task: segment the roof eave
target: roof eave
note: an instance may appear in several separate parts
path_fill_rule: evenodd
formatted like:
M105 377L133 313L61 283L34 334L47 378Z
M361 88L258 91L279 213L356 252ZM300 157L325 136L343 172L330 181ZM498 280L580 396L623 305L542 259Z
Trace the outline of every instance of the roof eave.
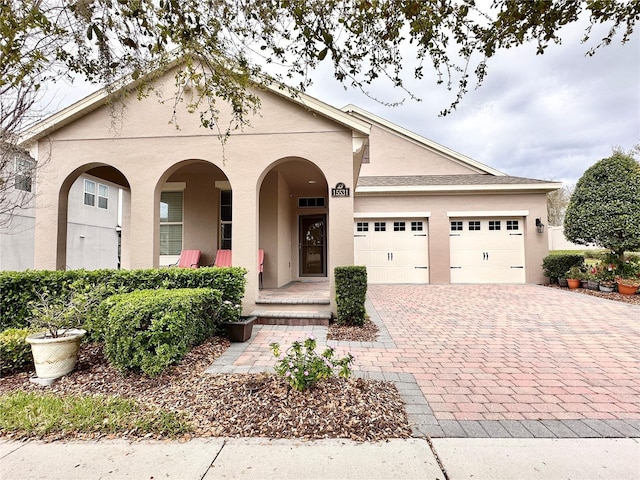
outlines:
M433 185L411 186L357 186L355 192L357 194L404 194L431 193L457 193L482 192L484 193L492 191L501 192L528 192L547 193L558 189L562 187L562 183L550 182L549 183L531 184L496 184L474 185Z

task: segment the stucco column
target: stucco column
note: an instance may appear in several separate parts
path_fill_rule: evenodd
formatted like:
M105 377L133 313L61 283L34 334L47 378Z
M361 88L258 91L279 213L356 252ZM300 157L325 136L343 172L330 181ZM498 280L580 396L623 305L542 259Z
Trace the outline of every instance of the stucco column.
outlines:
M141 268L157 268L159 264L159 210L160 192L155 190L151 182L142 182L131 183L130 206L130 230L126 238L128 242L128 253L130 261L128 268L134 269Z
M335 285L334 268L338 266L349 266L354 264L353 215L354 204L353 197L355 186L351 184L352 173L346 170L341 174L327 175L329 203L328 238L328 256L327 275L330 281L330 296L332 309L335 315L338 310L335 301ZM332 197L331 192L337 183L344 183L349 190L349 196ZM346 165L351 166L350 158Z
M234 267L242 267L248 270L246 277L247 281L243 303L243 314L247 314L255 308L255 302L258 297L259 291L257 265L258 259L258 238L259 234L258 221L258 203L255 172L241 168L233 175L229 175L232 191L232 263Z
M436 284L446 284L450 283L451 274L450 261L450 253L449 218L445 212L436 212L428 219L429 233L429 283Z
M36 199L34 245L34 269L41 270L47 270L64 269L66 262L66 225L67 219L66 202L61 206L59 193L63 187L56 172L49 163L45 163L38 169L36 183Z

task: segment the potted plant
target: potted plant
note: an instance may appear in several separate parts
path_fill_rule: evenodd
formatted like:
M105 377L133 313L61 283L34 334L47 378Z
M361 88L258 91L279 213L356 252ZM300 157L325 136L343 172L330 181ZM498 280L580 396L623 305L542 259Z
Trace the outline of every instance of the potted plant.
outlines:
M238 304L233 304L229 299L222 302L218 316L220 325L224 328L228 339L234 342L246 342L251 338L253 326L258 317L254 316L240 316L242 307Z
M598 271L596 267L591 267L588 274L586 275L587 283L587 287L589 290L598 291L599 289L599 279L597 275Z
M581 279L583 279L583 274L579 267L574 266L567 272L566 276L568 285L570 289L576 289L580 287Z
M255 316L240 316L236 321L225 321L220 324L226 329L226 334L230 341L235 342L246 342L251 338L253 326L258 317Z
M637 292L640 285L640 278L634 277L617 277L616 279L618 287L618 293L625 295L633 295Z
M611 265L608 266L605 264L598 270L597 277L599 281L599 291L604 292L610 293L615 290L616 282L614 276L614 271Z
M37 379L36 383L50 384L54 380L71 372L75 367L80 342L86 331L80 328L89 305L87 297L74 293L66 300L53 299L48 293L37 292L38 300L31 304L31 316L30 323L34 328L45 330L27 336L25 340L31 345Z

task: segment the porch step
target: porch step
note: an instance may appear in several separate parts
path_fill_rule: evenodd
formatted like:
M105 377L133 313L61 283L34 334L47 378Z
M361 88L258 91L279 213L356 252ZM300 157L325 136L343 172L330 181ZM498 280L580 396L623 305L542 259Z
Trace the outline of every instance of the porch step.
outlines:
M331 301L327 298L294 298L296 297L286 298L271 297L269 298L260 298L256 300L255 304L272 305L329 305Z
M257 317L256 324L269 325L307 326L315 325L328 326L332 316L332 312L318 311L286 311L264 310L254 310L251 314Z

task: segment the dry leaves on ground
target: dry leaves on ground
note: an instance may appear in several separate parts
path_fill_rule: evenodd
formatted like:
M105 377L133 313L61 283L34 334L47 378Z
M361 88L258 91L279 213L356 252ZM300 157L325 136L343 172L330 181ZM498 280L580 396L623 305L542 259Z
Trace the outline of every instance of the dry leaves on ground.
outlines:
M327 336L327 340L348 341L376 342L379 328L367 317L363 326L352 326L340 325L336 323L332 323L329 327Z
M54 383L51 387L40 387L29 382L27 372L0 378L0 393L16 390L40 390L62 394L89 394L118 395L135 399L152 411L163 408L186 413L194 428L194 436L254 436L276 438L347 438L355 440L370 441L408 437L411 433L401 397L393 383L369 380L332 378L305 392L291 390L284 380L272 374L257 374L211 375L203 372L229 345L226 339L214 338L190 352L179 366L173 367L159 377L153 379L138 375L122 375L108 364L98 343L83 345L76 371ZM135 433L123 436L135 437Z

